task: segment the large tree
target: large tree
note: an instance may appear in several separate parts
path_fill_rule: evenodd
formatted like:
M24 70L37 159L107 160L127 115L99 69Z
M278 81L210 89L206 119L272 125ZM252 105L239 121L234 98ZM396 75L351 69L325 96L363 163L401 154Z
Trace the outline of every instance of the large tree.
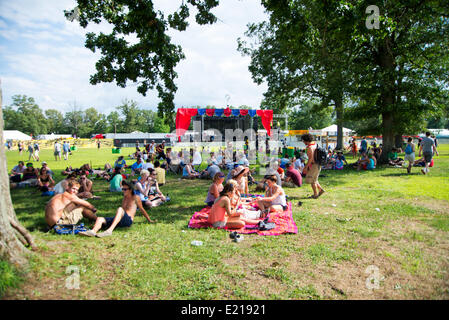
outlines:
M335 106L336 119L338 127L337 147L341 149L343 142L343 108L345 96L349 82L347 70L356 49L347 45L347 41L351 35L351 17L343 14L340 1L322 1L306 0L300 1L276 0L264 0L262 2L270 16L269 21L249 25L246 35L257 40L255 44L249 45L245 41L239 40L239 50L244 54L251 56L250 70L254 79L257 83L268 82L268 89L265 95L264 105L279 111L301 105L305 98L319 99L323 109L327 109L331 104Z
M4 117L5 125L5 129L12 130L17 130L36 136L40 134L45 134L47 131L47 126L46 119L43 112L35 101L33 97L29 97L25 95L14 95L12 98L12 104L8 107L5 108L5 113Z
M421 128L425 118L430 116L448 102L449 56L449 7L446 1L426 1L422 0L406 1L373 1L356 1L346 9L352 11L354 19L354 29L351 45L361 49L357 59L357 63L353 65L354 71L353 93L363 102L356 106L358 116L365 118L381 117L381 131L383 139L383 160L385 161L388 153L404 133L413 133ZM366 7L376 4L379 9L379 29L367 28L364 18Z
M118 86L125 87L128 81L138 83L137 89L142 95L146 95L147 91L156 89L160 100L158 107L159 116L165 116L167 123L173 119L174 111L174 94L178 90L174 80L177 76L175 69L176 65L185 57L180 46L172 43L171 39L168 35L169 28L180 31L186 30L191 8L197 8L196 21L200 25L213 23L218 19L209 11L218 5L219 0L187 0L181 2L178 10L166 16L154 6L152 0L77 0L78 6L73 10L65 12L66 17L73 20L75 14L80 24L84 29L90 23L108 22L112 27L112 32L108 34L87 32L85 46L94 52L99 51L101 56L96 65L96 73L89 78L92 84L115 81ZM133 36L138 41L130 41Z
M0 84L0 141L1 145L0 150L0 230L0 259L5 260L16 266L20 267L27 263L26 255L28 251L26 246L29 245L34 249L36 249L31 236L28 232L19 222L15 214L10 195L9 178L7 168L7 162L4 145L3 131L2 97L1 82Z

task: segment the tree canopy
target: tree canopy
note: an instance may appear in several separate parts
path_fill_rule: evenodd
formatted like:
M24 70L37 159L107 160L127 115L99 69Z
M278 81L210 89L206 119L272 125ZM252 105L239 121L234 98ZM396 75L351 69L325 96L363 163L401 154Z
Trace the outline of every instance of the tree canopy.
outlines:
M77 0L78 7L71 11L64 11L67 18L73 17L75 9L79 17L79 24L85 29L89 23L107 22L114 28L110 34L88 32L86 36L85 46L94 52L99 51L101 56L96 65L97 72L89 78L92 84L115 81L118 86L125 87L128 81L138 83L137 91L145 96L148 90L156 89L160 100L157 113L169 123L174 115L174 97L177 87L174 80L177 76L175 68L180 61L185 58L181 46L174 44L168 34L169 28L180 31L186 30L191 9L196 7L197 11L195 18L196 22L201 25L214 23L218 19L209 11L218 5L219 0L190 0L182 1L177 11L166 15L155 7L152 0L102 0ZM130 40L132 35L136 38L137 42Z

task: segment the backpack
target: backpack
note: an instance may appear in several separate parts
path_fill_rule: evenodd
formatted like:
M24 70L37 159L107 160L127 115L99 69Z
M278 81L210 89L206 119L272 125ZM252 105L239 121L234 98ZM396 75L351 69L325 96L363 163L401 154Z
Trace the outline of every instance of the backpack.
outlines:
M410 144L407 144L406 148L405 149L405 153L407 154L411 154L413 152L412 148Z
M317 146L316 151L315 149L314 157L315 163L319 164L321 167L321 165L325 165L327 162L328 155L325 149L321 147Z

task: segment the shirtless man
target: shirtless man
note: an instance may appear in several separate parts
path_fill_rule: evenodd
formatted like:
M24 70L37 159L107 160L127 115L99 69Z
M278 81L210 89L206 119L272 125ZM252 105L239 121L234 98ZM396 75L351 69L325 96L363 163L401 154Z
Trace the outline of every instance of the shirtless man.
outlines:
M48 203L45 209L45 219L50 229L57 224L76 224L84 217L85 217L91 220L96 220L98 219L95 213L97 210L93 205L86 201L78 198L77 195L79 188L79 183L72 179L68 184L65 193L55 195Z
M122 191L124 192L124 196L121 207L117 208L116 214L114 218L110 217L103 218L99 217L96 221L93 229L83 232L78 233L81 235L93 237L94 236L98 237L102 237L111 236L113 231L117 227L130 227L132 224L138 207L147 220L151 223L156 222L156 221L151 220L149 216L143 207L141 200L139 196L135 194L130 184L126 181L122 181ZM107 230L101 233L96 233L101 229L104 224Z

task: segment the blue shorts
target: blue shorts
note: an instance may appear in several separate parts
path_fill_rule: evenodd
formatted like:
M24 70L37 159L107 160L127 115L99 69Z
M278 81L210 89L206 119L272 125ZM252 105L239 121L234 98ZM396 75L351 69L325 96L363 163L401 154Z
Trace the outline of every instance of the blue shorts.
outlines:
M124 215L120 221L117 225L117 227L129 227L132 225L133 221L129 215L125 212ZM114 219L114 217L105 217L106 223L106 229L110 227Z

